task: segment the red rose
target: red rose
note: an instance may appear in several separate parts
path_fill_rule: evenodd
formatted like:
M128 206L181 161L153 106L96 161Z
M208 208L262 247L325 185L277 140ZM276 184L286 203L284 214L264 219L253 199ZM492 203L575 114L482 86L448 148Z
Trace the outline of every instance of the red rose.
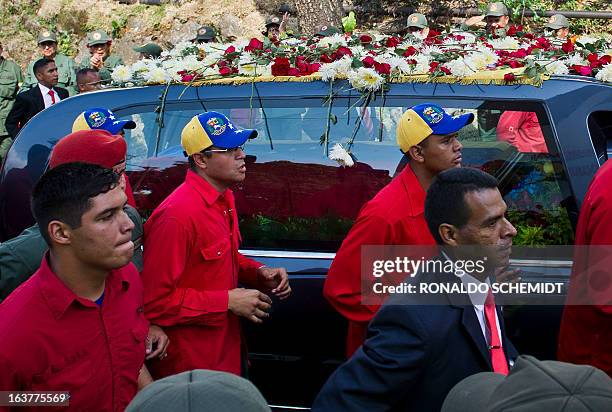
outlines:
M417 61L414 59L408 59L406 60L408 64L415 65L417 64Z
M325 54L322 54L319 59L321 63L329 63L333 62L333 61L330 57Z
M230 46L225 50L224 54L227 55L233 53L237 52L236 51L235 47L234 46Z
M508 65L512 68L516 68L523 67L524 65L524 64L518 61L514 60L510 60L509 62L508 60Z
M464 40L465 38L465 36L459 35L455 35L454 38L458 41Z
M412 46L409 46L403 54L403 57L408 57L413 55L416 54L417 50Z
M224 67L228 65L228 62L224 60L221 60L217 62L217 65L220 67Z
M611 56L607 54L598 59L601 61L603 65L610 64L612 61L612 56Z
M436 70L440 63L438 62L431 62L430 65L429 72L432 73Z
M386 75L390 74L391 68L391 66L387 63L381 63L375 62L374 65L375 70L380 74L382 75Z
M302 74L299 69L290 67L288 70L288 75L291 76L300 76Z
M244 49L247 52L252 52L256 50L263 50L263 42L255 38L252 38L249 43Z
M359 39L362 44L367 44L371 43L372 39L372 37L364 34L365 35L361 35Z
M588 76L592 74L592 68L588 66L578 65L573 65L572 68L575 72L579 74L584 76Z
M274 62L271 67L271 71L273 76L285 76L289 75L290 64L288 58L282 57L278 57L274 59Z
M568 54L574 51L575 48L573 43L569 39L563 44L562 44L561 48L564 53Z
M526 38L530 40L532 40L536 37L531 33L527 33L523 36Z
M590 62L595 62L599 60L597 53L591 53L587 56L587 60Z
M367 68L370 68L374 66L375 62L374 58L370 56L366 56L362 61L363 65Z
M346 55L351 56L352 56L352 52L348 47L340 46L336 51L335 53L341 58Z
M183 74L181 80L183 82L188 82L192 81L195 77L193 74Z
M527 50L523 49L519 49L519 50L512 52L509 53L509 56L513 58L526 58L529 53Z
M512 73L508 73L504 75L504 81L507 82L512 82L516 80L516 78L514 74Z
M393 48L397 47L400 43L401 42L399 38L393 37L388 37L386 40L386 47Z
M220 67L219 72L222 76L229 76L227 75L231 74L231 69L229 67L225 66L224 67Z
M319 63L312 63L309 68L309 72L312 73L318 72L321 66Z
M510 25L506 33L507 36L515 36L517 32L517 28L513 25Z
M430 29L427 37L431 38L435 37L440 36L441 33L432 29Z
M451 75L451 71L447 68L443 66L441 66L440 69L442 72L448 75Z

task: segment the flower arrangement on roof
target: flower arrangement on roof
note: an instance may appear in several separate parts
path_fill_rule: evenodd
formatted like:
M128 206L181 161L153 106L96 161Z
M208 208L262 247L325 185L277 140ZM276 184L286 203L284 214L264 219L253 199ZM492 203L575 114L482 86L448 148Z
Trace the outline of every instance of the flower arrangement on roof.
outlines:
M117 66L112 75L113 83L118 86L173 83L206 84L238 84L255 81L301 81L346 79L355 88L363 92L379 91L385 84L394 82L505 83L538 85L551 75L573 74L594 77L598 80L612 83L612 39L582 36L562 42L524 32L521 26L510 26L506 36L497 38L474 32L437 33L432 30L428 37L408 35L404 37L372 34L338 34L322 38L316 37L289 38L275 44L257 39L230 44L208 43L197 45L187 42L179 43L173 50L164 52L160 59L145 59L128 66Z

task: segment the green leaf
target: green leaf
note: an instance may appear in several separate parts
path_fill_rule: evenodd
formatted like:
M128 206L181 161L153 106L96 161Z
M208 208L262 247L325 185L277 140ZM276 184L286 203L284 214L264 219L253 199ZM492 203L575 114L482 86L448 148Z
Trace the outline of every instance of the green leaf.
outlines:
M336 123L337 125L338 120L337 116L334 114L330 114L330 119L331 123L335 125Z

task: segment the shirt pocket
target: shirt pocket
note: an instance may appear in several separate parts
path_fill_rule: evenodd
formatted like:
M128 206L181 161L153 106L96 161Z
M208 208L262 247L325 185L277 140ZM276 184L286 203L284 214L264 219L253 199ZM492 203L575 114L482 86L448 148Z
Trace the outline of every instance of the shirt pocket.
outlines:
M73 391L81 388L88 383L96 372L93 369L93 361L89 358L82 358L70 364L62 366L51 366L48 371L40 375L34 376L31 389L37 391Z
M200 248L201 254L206 261L219 261L226 256L230 249L230 243L228 238L224 238L216 241L209 245L205 245Z

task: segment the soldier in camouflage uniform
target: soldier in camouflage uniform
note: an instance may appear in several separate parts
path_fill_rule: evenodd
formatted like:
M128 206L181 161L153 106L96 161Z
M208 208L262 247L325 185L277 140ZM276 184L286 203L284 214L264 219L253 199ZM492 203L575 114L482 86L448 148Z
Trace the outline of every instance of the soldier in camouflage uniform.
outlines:
M545 26L545 28L552 31L551 36L551 41L554 45L559 46L566 42L570 33L569 28L569 24L568 20L564 15L560 14L556 14L551 16Z
M57 53L57 37L55 33L45 30L38 37L38 43L39 49L43 57L54 60L57 66L59 78L57 86L68 90L69 94L73 95L77 93L76 86L76 77L75 64L73 59L62 54ZM34 62L41 57L37 57L35 60L31 61L26 70L25 76L25 80L21 88L20 92L28 90L33 87L38 83L33 71Z
M1 163L12 142L10 136L5 127L5 122L8 115L14 104L16 95L19 89L19 85L23 82L23 76L20 67L13 61L5 59L2 55L3 49L0 42L0 163Z
M86 68L90 68L98 71L103 82L111 82L111 73L116 66L124 64L122 60L119 56L111 54L111 46L112 40L104 30L97 30L87 34L87 47L89 48L91 56L84 58L79 67L79 69Z

